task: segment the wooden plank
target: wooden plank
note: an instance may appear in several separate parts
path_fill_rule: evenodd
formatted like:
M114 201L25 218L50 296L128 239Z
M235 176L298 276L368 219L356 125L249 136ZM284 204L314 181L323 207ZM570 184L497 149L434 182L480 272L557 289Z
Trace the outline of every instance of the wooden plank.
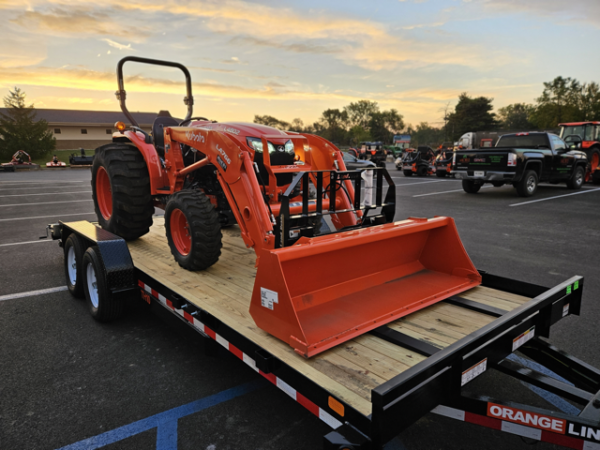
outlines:
M371 350L384 355L391 359L407 366L411 367L426 359L426 357L420 354L393 344L374 336L366 334L354 339Z
M462 295L461 293L460 297L480 303L498 308L506 311L510 311L522 305L517 303L511 302L505 300L467 293L468 294Z
M499 290L486 287L482 286L478 286L466 292L473 294L479 294L493 298L496 298L513 302L520 304L521 305L532 299L527 297L526 297Z

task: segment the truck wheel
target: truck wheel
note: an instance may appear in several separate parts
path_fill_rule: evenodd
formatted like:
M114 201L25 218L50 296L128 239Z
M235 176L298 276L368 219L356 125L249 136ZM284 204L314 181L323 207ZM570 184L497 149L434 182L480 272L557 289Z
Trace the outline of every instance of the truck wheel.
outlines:
M427 175L428 169L426 166L421 166L417 167L417 176L418 176L422 177Z
M471 180L462 180L462 184L463 190L467 193L472 194L476 194L480 190L481 186L482 185L478 184Z
M82 270L83 264L83 259L85 248L80 238L75 234L70 234L66 240L64 246L64 263L66 282L69 291L75 298L84 298L84 286Z
M404 176L411 177L413 173L411 170L403 170L403 172Z
M570 189L576 190L581 188L584 182L585 178L585 172L582 166L577 166L573 175L566 183L567 187Z
M84 252L82 267L85 297L91 314L93 318L101 322L106 322L114 320L120 317L123 312L123 302L114 299L107 285L102 262L100 257L98 248L95 246L91 246Z
M524 197L530 197L536 192L538 183L538 178L537 173L533 170L528 170L521 179L516 185L517 192L519 196Z
M147 233L152 223L152 217L154 210L151 194L149 174L144 158L138 149L132 145L120 143L111 143L97 149L92 168L92 188L95 211L101 227L128 240L134 240Z
M175 259L181 267L191 271L202 270L206 269L218 261L221 251L222 244L221 242L222 236L218 213L208 198L203 192L187 190L175 193L168 202L165 211L165 227L169 246Z

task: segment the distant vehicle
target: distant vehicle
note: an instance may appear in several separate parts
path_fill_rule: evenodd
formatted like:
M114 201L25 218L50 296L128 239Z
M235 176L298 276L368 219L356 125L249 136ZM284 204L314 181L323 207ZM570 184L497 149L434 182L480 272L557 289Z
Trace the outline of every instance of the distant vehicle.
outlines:
M477 193L483 184L490 183L496 188L510 183L515 187L519 196L528 197L534 194L540 181L547 181L554 184L563 182L571 189L578 189L582 186L588 161L585 153L571 148L555 134L541 132L502 135L493 149L457 150L453 153L452 174L461 179L464 191L471 194Z
M364 168L376 167L375 163L371 161L358 159L355 155L349 152L343 152L343 158L347 169L349 170L366 169Z
M400 135L394 135L393 138L393 142L394 146L402 151L411 148L411 135L409 134L402 134Z
M69 156L69 162L71 167L76 166L91 166L94 160L95 154L91 156L86 156L85 150L82 148L80 148L80 157L74 153Z
M560 137L568 144L573 144L586 153L589 163L586 173L585 181L591 181L595 184L600 184L600 122L579 122L577 123L563 123L559 125L561 128Z
M405 176L412 176L414 173L418 176L425 176L429 174L433 174L435 171L434 165L435 157L435 153L431 147L427 146L420 146L415 150L413 149L412 151L406 150L402 157L402 171Z
M463 134L459 139L456 144L456 146L461 146L465 149L484 148L490 148L495 146L497 141L502 135L508 133L504 131L502 132L488 132L480 131L478 132L471 132Z

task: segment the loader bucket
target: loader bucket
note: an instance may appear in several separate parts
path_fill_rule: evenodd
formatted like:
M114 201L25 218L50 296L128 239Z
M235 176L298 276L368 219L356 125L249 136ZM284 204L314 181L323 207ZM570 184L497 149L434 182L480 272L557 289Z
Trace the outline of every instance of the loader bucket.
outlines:
M310 357L343 342L449 297L479 285L482 278L473 265L460 240L453 219L444 216L431 219L414 219L311 238L302 238L291 247L261 251L250 309L251 315L260 328L291 345L300 355Z

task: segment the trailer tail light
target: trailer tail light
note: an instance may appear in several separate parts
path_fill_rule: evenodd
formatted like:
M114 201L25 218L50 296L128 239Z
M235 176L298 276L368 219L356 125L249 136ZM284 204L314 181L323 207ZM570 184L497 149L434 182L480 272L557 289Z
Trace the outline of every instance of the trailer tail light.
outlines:
M514 153L509 153L508 156L508 161L507 166L516 166L517 164L517 155Z

